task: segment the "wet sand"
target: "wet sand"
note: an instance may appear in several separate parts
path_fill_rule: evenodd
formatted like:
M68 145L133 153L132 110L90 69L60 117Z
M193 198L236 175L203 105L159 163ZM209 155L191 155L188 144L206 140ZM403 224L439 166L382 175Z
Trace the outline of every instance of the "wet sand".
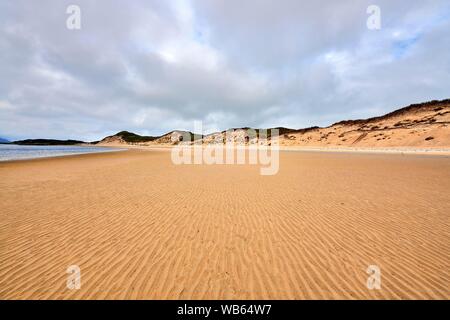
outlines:
M173 165L168 151L131 151L0 163L0 299L332 299L449 299L450 292L450 156L300 152L280 152L280 171L275 176L261 176L258 165ZM368 265L378 265L381 270L381 290L369 290L366 285ZM66 286L69 265L78 265L81 270L81 290L69 290Z

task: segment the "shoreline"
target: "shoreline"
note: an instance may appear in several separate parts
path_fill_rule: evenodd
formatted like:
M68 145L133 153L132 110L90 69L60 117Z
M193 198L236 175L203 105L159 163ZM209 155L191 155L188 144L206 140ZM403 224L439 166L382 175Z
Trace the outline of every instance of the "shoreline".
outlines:
M419 156L442 157L450 157L450 148L415 148L411 147L371 148L327 147L315 147L279 146L279 152L319 153L338 154L355 154L378 155L398 155ZM44 159L65 158L104 154L123 152L134 150L147 151L160 151L169 152L176 146L170 145L152 146L130 145L113 145L109 146L103 145L98 146L96 145L89 146L83 145L76 145L81 147L104 148L114 149L95 152L78 153L46 156L30 158L0 160L0 164L16 162L33 161ZM249 146L245 146L245 149L248 150Z
M100 151L100 150L92 152L78 152L62 154L48 155L34 157L30 157L10 159L0 159L0 163L6 163L19 161L23 161L45 159L61 158L64 157L79 156L93 154L99 154L112 153L129 150L125 148L112 147L102 146L104 150ZM95 146L78 145L74 145L69 147L91 148L95 150ZM66 147L68 146L62 145L38 145L41 147ZM20 144L16 146L21 146ZM28 145L31 146L33 145Z
M290 147L292 146L286 147L281 146L279 150L288 151L313 152L347 153L353 153L376 154L397 154L418 155L441 156L450 156L450 148L426 148L404 147L383 147L379 148L371 147L363 148L365 147L354 147L356 148L347 147Z
M418 155L441 156L450 156L450 147L421 148L419 147L340 147L336 146L328 147L319 147L287 146L278 146L281 153L286 151L291 152L314 152L337 153L353 153L376 154L405 154ZM122 145L116 144L111 147L130 149L149 150L155 150L168 151L175 147L174 145ZM248 144L243 148L248 149ZM208 147L213 145L204 145ZM102 147L108 145L100 145ZM193 146L185 146L189 148Z

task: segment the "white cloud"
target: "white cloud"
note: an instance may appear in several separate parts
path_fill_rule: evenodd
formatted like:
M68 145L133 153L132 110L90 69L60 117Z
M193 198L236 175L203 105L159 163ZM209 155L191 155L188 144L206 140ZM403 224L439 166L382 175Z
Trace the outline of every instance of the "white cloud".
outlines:
M370 1L322 1L306 2L294 0L272 1L267 0L227 1L199 0L156 1L138 0L126 4L122 1L76 1L82 11L82 29L72 32L65 28L66 8L70 1L46 0L37 2L19 1L0 3L0 136L11 138L35 137L97 139L120 130L127 130L156 135L174 129L192 129L193 120L204 120L206 129L211 131L240 126L283 126L300 127L329 124L342 119L371 116L411 103L434 99L448 98L450 34L450 6L447 1L378 1L382 16L382 28L378 32L366 29L367 9Z

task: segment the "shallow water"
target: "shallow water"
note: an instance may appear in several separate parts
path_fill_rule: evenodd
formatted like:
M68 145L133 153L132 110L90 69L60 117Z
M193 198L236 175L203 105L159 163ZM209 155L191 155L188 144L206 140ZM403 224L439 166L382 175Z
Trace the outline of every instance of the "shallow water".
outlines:
M28 146L20 145L4 144L0 144L0 161L27 159L61 156L79 154L96 153L116 151L121 151L122 149L103 147L77 146Z

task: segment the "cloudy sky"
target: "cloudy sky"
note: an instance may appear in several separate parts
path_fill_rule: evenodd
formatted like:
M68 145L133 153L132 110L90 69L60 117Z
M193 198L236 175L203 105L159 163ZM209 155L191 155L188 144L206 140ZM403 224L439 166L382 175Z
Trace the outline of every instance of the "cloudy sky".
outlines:
M323 1L279 0L179 0L172 1L70 0L0 1L0 136L12 139L29 138L71 138L95 140L124 129L153 136L175 129L192 129L194 120L202 120L207 132L242 126L264 127L283 126L298 128L316 125L324 126L343 119L371 117L413 103L450 97L450 2L446 0L335 0ZM71 30L66 27L67 6L77 4L81 10L81 30ZM376 4L381 10L381 30L368 30L366 23L368 17L367 6Z

